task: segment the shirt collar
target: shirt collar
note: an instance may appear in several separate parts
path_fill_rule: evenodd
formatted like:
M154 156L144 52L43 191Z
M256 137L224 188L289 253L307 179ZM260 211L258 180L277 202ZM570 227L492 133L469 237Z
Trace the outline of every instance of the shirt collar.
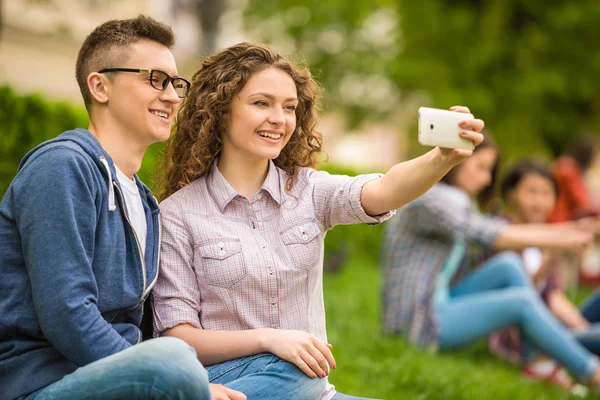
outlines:
M279 171L272 160L269 160L269 168L267 176L260 190L263 190L269 193L272 198L281 206L281 183L280 178Z
M209 194L218 206L221 212L223 213L228 204L236 197L239 195L235 189L225 179L217 167L218 159L216 159L213 164L207 180ZM268 174L259 192L265 191L279 204L281 204L281 192L279 172L272 160L270 160Z

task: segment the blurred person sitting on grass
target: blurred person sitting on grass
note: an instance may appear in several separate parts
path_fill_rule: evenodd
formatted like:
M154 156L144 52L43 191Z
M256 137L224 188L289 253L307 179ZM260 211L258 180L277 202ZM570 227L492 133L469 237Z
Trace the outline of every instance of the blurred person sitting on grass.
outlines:
M510 222L514 224L541 223L547 222L550 213L554 208L559 191L557 182L554 177L552 171L538 162L530 160L523 160L512 167L503 180L501 187L501 191L510 211L506 214ZM555 316L569 329L578 332L584 332L590 329L590 322L583 314L566 296L560 285L560 280L555 267L563 251L530 247L522 251L524 265L534 284L544 301ZM600 354L600 343L588 343L584 338L581 342L592 352ZM595 224L594 220L581 220L580 223L590 223ZM600 332L598 338L600 342Z
M561 286L557 266L564 251L553 249L534 247L527 247L520 252L525 269L545 304L564 326L573 331L578 341L596 355L600 354L600 324L591 325L591 321L587 320L582 313L566 296ZM554 208L558 192L558 186L552 171L539 162L525 159L518 162L508 170L501 185L501 192L507 206L506 218L512 224L538 224L547 222L549 214ZM490 338L490 347L492 352L504 358L518 362L526 361L530 356L525 345L521 342L518 330L511 329L495 333ZM557 368L551 361L545 361L548 368ZM581 220L580 223L590 223L595 224L594 220Z
M76 75L90 119L88 130L77 128L39 145L25 156L0 205L0 399L55 399L211 399L206 371L197 359L195 350L176 338L164 338L141 343L143 306L157 278L160 236L159 207L150 191L136 176L148 145L168 139L179 101L187 94L189 83L179 77L171 49L175 41L172 29L148 17L140 16L134 19L109 21L99 26L85 39L77 58ZM219 386L212 386L214 398L245 399L243 395Z
M174 133L167 144L161 212L164 229L160 276L154 292L155 335L180 337L196 349L209 374L209 380L246 393L249 399L347 399L356 398L336 392L326 379L336 364L326 333L322 280L324 238L328 230L339 224L377 224L392 216L394 210L425 192L453 167L471 155L471 151L434 149L419 158L394 166L385 175L373 174L354 177L335 175L315 170L317 158L321 152L321 135L316 129L318 88L309 71L298 67L267 46L241 43L226 49L207 59L193 77L190 93L180 109ZM479 145L483 121L476 119L462 122L464 137ZM466 107L455 107L455 111L468 112Z
M570 223L554 225L540 224L509 225L507 221L484 215L478 211L475 202L487 203L493 193L493 182L497 168L498 151L487 136L471 157L451 171L427 193L398 211L398 215L387 227L384 246L383 269L383 329L386 334L405 334L411 342L434 349L453 350L469 345L503 328L518 326L533 347L552 357L578 378L596 388L600 386L600 367L597 358L581 345L567 329L548 311L531 285L519 255L505 250L518 250L529 247L544 247L564 249L580 249L591 242L591 234ZM525 368L525 374L534 378L548 380L567 386L571 384L555 369ZM471 273L469 252L478 248L501 251Z

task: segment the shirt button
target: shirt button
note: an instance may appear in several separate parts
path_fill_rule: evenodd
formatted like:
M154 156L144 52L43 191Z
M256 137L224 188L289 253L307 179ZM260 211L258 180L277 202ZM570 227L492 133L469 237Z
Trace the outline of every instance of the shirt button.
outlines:
M220 251L219 254L220 256L224 256L226 254L225 251Z
M218 247L223 248L224 247L224 243L223 242L219 242L217 245Z
M308 237L306 234L302 236L303 241L304 240L307 240L308 238Z

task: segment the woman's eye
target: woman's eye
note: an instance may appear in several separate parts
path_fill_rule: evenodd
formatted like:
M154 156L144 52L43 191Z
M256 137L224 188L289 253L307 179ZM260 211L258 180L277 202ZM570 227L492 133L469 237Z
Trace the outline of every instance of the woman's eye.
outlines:
M286 109L290 111L294 111L296 110L296 106L294 105L289 105L291 106L287 106Z
M264 101L256 101L254 104L261 107L264 107L268 106L268 103Z

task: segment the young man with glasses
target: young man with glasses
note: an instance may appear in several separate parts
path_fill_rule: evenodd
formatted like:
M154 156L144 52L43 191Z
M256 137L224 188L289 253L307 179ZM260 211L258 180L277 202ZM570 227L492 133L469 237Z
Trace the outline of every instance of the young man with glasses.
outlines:
M136 176L146 150L150 144L168 139L180 99L187 95L190 83L177 76L176 64L170 50L175 40L170 28L149 18L141 16L135 19L110 21L95 29L86 39L78 55L76 75L90 118L89 129L75 129L39 145L25 156L0 206L0 398L51 399L60 398L113 399L211 399L245 399L244 395L219 386L209 386L206 372L197 359L195 350L175 338L159 338L142 343L141 323L144 305L158 276L160 235L159 208L149 189Z

